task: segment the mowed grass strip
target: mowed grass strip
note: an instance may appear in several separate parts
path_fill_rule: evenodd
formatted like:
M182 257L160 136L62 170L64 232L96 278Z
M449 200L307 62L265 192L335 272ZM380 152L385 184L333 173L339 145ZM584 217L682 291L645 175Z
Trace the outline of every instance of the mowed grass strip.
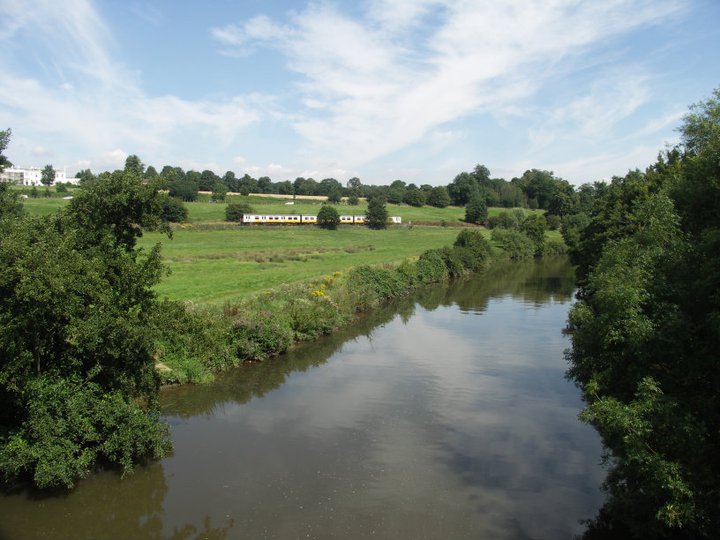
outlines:
M458 229L450 227L400 227L377 231L352 226L342 227L336 231L326 231L313 226L263 226L239 227L235 229L211 230L177 229L172 240L157 233L147 233L141 238L140 245L147 248L158 242L162 243L162 255L171 272L156 288L160 298L189 301L202 304L216 305L281 285L311 280L336 271L345 272L354 267L366 264L396 263L419 254L426 250L451 245L457 236Z

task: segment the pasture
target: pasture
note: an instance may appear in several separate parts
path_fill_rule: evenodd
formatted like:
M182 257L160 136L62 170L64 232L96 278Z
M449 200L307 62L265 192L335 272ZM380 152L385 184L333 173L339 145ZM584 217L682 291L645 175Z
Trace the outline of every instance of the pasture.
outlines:
M195 303L217 305L260 291L286 284L306 281L335 272L345 272L354 267L365 264L398 263L408 257L416 256L425 250L450 245L454 242L459 229L450 227L393 227L386 230L374 231L365 227L345 226L335 231L326 231L313 226L234 226L215 230L200 228L177 228L171 240L158 233L147 233L141 238L140 246L148 248L158 242L162 243L162 258L171 272L156 288L160 298L191 301Z

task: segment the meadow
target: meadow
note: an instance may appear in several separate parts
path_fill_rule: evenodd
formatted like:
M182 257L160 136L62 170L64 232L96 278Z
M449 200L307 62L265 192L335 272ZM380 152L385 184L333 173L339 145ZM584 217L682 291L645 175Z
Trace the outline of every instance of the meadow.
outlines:
M198 202L186 203L189 212L188 222L174 227L172 239L156 232L148 232L140 239L139 246L148 249L156 243L162 243L162 257L170 272L155 289L161 299L188 301L198 304L220 306L262 291L282 285L308 281L335 272L345 272L360 265L396 264L430 249L451 245L459 232L465 208L457 207L438 208L428 207L417 208L405 205L387 205L389 214L402 216L403 224L379 232L356 226L341 226L337 231L326 231L313 226L244 226L223 221L227 202L249 202L257 213L276 213L317 214L322 202L310 199L296 199L292 205L285 204L293 199L270 198L254 196L229 196L226 203L209 202L202 193ZM22 200L26 211L34 215L48 215L69 203L68 199L39 197ZM367 207L363 200L359 206L337 205L341 214L364 214ZM489 215L495 215L505 209L491 207ZM489 238L489 231L482 230Z

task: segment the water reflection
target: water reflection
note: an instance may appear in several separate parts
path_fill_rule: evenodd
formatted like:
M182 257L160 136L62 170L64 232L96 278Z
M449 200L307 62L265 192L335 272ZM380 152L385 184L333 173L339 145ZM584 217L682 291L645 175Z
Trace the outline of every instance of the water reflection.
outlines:
M267 363L250 365L223 376L212 386L167 389L163 394L163 410L173 427L175 455L122 481L107 472L81 483L71 496L34 502L18 495L0 500L0 510L14 515L0 524L0 538L367 538L569 538L581 530L576 521L592 516L602 501L598 488L603 473L597 463L601 448L595 432L575 419L581 404L576 389L564 379L562 330L572 292L572 270L564 260L499 267L479 278L428 289L418 296L358 320L351 328Z

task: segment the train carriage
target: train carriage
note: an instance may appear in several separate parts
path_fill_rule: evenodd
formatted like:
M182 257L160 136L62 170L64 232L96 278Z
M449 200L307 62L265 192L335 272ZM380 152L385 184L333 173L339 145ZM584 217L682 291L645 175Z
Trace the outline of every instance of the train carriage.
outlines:
M288 215L276 214L243 214L242 224L317 224L317 215L308 215L292 214ZM340 224L357 224L362 225L367 222L366 216L362 215L342 215L340 218ZM403 220L398 216L390 216L387 223L394 224L401 224Z

